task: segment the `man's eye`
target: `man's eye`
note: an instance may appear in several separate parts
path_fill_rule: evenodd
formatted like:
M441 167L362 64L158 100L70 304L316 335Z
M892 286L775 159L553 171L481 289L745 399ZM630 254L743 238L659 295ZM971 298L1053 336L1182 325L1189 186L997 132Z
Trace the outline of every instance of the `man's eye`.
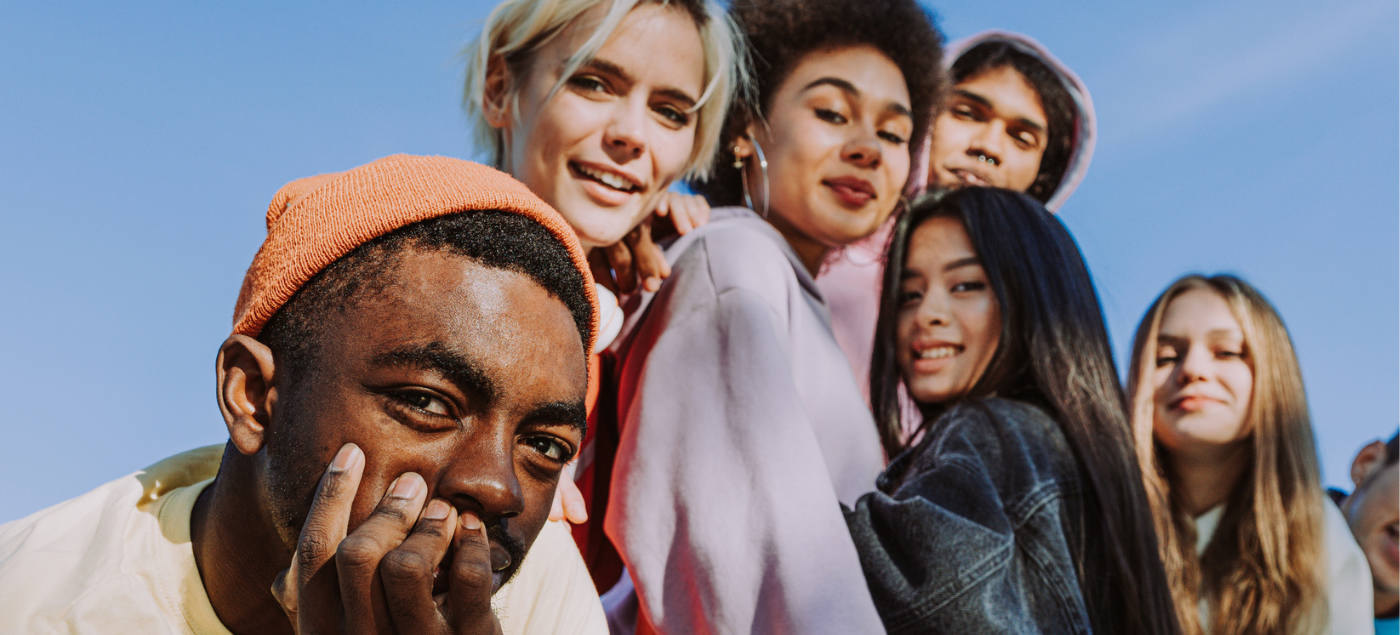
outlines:
M816 108L815 111L816 116L820 119L829 123L838 124L843 124L847 122L847 120L845 116L833 110L820 108Z
M526 437L523 442L534 449L547 458L564 464L573 458L573 452L568 446L553 437L545 436Z
M415 391L404 391L395 394L396 399L413 408L428 414L447 417L451 415L450 410L446 402L442 399L426 393Z
M966 120L978 120L978 113L971 107L964 105L960 105L952 107L951 112L955 118Z

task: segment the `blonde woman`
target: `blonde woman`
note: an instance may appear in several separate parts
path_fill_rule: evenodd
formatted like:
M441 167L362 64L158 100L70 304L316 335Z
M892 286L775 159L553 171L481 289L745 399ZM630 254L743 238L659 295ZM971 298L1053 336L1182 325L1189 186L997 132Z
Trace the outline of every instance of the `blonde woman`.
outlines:
M1137 331L1128 381L1136 440L1147 489L1154 505L1163 558L1185 634L1233 635L1373 632L1369 575L1365 561L1338 510L1325 500L1301 374L1289 335L1277 312L1257 290L1233 275L1189 276L1174 281L1152 304Z
M633 261L647 288L654 290L669 270L659 249L647 240L626 245L622 239L655 216L667 216L682 234L708 218L708 207L696 197L686 197L667 190L678 178L706 176L715 155L720 131L733 97L745 83L738 38L722 8L702 0L505 0L491 12L478 39L468 47L464 107L475 130L477 145L488 152L491 163L524 183L565 217L594 263L594 272L607 286L629 290ZM591 426L576 477L561 480L560 501L551 517L585 523L590 502L575 485L592 494L593 431ZM597 349L605 348L622 326L622 312L610 290L599 284L602 324ZM588 552L588 530L580 527L575 535Z

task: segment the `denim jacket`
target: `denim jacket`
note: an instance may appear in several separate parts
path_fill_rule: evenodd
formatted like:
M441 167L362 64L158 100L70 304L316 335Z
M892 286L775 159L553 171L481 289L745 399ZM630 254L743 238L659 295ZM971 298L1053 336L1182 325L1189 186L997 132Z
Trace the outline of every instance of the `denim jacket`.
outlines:
M1025 402L991 398L961 404L944 413L917 445L896 457L877 481L878 491L863 495L846 516L875 604L889 633L1091 633L1080 581L1083 511L1076 460L1058 425L1043 409Z

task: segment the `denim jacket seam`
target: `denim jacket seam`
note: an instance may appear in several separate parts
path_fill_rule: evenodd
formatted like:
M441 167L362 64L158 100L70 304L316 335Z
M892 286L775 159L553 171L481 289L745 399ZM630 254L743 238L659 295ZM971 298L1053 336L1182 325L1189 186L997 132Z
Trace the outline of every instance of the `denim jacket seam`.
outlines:
M981 582L992 576L999 570L1009 565L1009 559L1000 556L1005 553L1014 549L1015 545L1014 541L991 552L969 568L971 573L928 594L928 601L917 603L898 613L890 616L887 622L890 626L889 630L894 630L923 622L962 595L972 590ZM985 566L990 560L992 566Z

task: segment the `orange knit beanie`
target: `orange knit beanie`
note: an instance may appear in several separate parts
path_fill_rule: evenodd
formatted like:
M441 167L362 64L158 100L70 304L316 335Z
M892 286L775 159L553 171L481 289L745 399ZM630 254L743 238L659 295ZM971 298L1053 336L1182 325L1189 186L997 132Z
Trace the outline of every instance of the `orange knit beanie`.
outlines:
M565 246L582 278L592 311L584 351L592 351L598 328L598 301L589 268L580 244L567 222L551 207L510 176L489 167L453 158L400 155L387 157L345 172L306 177L283 186L274 196L266 216L268 236L247 271L234 313L233 333L256 337L268 320L313 276L353 249L377 237L422 220L471 210L498 210L522 215L541 224Z

